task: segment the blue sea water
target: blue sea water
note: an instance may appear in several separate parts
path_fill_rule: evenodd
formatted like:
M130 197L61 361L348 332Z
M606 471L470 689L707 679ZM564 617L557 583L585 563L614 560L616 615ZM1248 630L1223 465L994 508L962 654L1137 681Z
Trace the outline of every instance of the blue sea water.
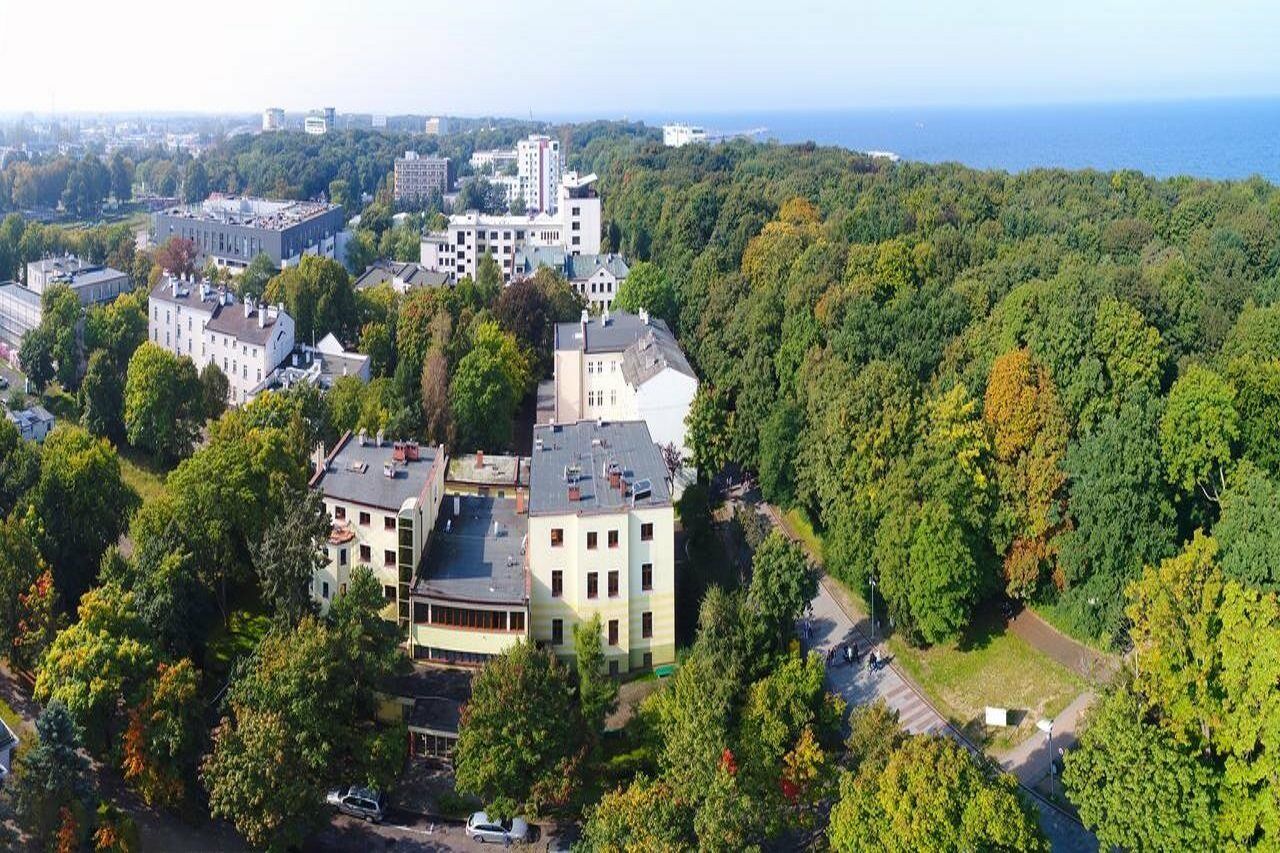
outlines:
M1183 175L1208 178L1245 178L1257 174L1280 184L1280 98L986 108L933 108L814 112L768 112L647 114L635 117L652 124L680 121L701 124L710 131L737 132L767 126L766 137L789 143L810 141L855 149L890 151L906 159L934 162L958 162L975 167L1019 171L1037 167L1136 169L1160 177Z

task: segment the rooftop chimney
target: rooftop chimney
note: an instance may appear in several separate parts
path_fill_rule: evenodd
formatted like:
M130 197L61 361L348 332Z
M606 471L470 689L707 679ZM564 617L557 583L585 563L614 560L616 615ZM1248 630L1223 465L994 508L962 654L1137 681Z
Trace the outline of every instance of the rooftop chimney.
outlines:
M603 310L602 319L602 325L607 326L610 321L610 312L608 306Z
M376 434L376 445L374 446L380 447L383 445L384 437L384 431L381 429L379 429Z
M251 299L246 298L243 303L244 317L247 319L250 315L252 307L251 303Z
M265 328L266 318L266 312L265 306L258 311L258 325L260 329Z
M458 517L461 513L460 496L456 494L453 497L453 515Z
M358 433L358 439L359 445L363 447L367 444L367 430L362 427Z
M484 454L483 450L476 450L476 468L479 469L484 467Z
M649 325L649 314L646 308L641 308L639 312L639 316L641 321L645 326Z
M581 492L580 487L577 483L573 483L568 486L568 500L575 503L581 499Z

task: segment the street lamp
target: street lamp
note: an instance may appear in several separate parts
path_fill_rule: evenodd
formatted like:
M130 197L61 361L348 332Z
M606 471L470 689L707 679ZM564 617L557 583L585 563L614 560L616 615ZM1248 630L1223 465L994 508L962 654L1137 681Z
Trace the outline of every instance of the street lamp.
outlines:
M1054 721L1050 719L1042 719L1037 722L1037 728L1047 734L1047 743L1049 763L1050 783L1050 796L1052 797L1055 791L1052 736Z
M877 627L874 615L875 592L877 584L874 574L870 579L871 595L870 607L871 619L872 637L873 643L877 637Z

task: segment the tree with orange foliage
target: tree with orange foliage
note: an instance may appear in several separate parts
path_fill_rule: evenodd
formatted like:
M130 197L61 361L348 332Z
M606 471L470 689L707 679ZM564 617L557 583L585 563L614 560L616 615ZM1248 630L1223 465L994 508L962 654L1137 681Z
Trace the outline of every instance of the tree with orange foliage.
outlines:
M188 658L173 664L160 663L142 702L129 710L122 750L122 769L125 780L133 784L149 805L179 806L187 796L188 782L194 775L204 729L201 719L198 699L200 674Z

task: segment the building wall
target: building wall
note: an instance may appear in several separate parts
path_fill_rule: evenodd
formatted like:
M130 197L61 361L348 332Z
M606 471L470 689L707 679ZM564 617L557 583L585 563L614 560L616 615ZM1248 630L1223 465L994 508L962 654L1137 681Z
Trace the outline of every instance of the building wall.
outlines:
M599 254L601 246L601 199L597 196L578 198L572 196L567 187L561 187L558 213L564 224L563 243L570 254Z
M687 440L687 428L685 423L698 387L696 379L668 367L634 390L634 401L635 417L646 422L654 442L660 445L672 443L681 449L685 459L690 458L691 453Z
M278 230L171 215L163 211L153 214L153 226L156 243L161 244L175 236L193 240L202 256L212 258L219 266L246 267L258 253L266 253L276 267L294 266L304 254L316 254L331 258L335 256L337 234L344 228L344 214L340 208L334 208L284 229Z
M413 158L397 158L394 167L394 195L397 200L423 199L437 193L442 195L448 190L448 158L425 156L417 156Z
M572 283L578 293L582 295L591 310L596 313L600 313L611 308L621 281L603 265L586 280Z
M485 657L501 654L517 642L529 638L528 608L523 605L495 605L487 606L442 600L438 601L415 598L413 602L414 614L410 630L410 654L417 659L436 660L446 662L474 663ZM427 607L451 607L507 614L509 625L512 614L517 613L523 618L524 628L517 630L488 630L437 625L419 621Z
M554 619L562 619L562 643L551 646L559 656L573 657L573 626L600 614L607 658L624 671L643 667L645 653L651 654L650 667L675 661L674 511L670 506L637 508L615 512L531 516L529 522L529 559L531 579L531 636L534 641L552 644ZM608 595L608 574L614 570L619 572L618 595ZM643 564L652 564L652 590L642 589ZM557 570L563 572L563 594L553 597L553 574ZM643 613L651 613L653 637L642 637ZM608 625L614 619L618 624L618 644L608 644ZM597 578L597 597L588 597L588 576L594 572ZM653 540L641 540L641 524L653 524ZM551 544L552 529L563 530L563 544L557 547ZM608 532L618 531L618 547L608 548ZM597 547L593 550L587 547L588 532L597 533Z
M22 285L10 283L0 289L0 341L14 348L20 346L23 335L28 331L40 325L43 313L38 300L26 299L20 297Z

